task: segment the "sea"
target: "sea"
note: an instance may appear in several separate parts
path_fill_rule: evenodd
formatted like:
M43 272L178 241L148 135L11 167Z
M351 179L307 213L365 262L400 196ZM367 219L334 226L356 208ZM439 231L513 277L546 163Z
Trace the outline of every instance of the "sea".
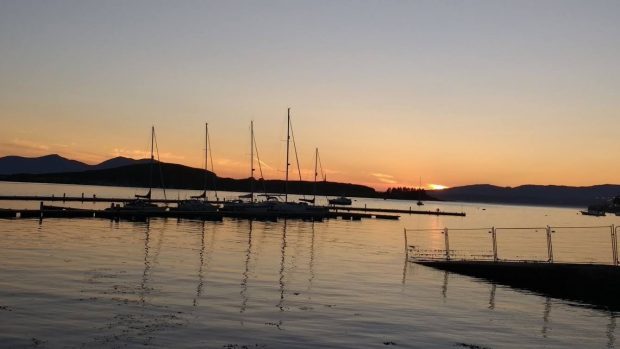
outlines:
M260 221L226 218L219 222L154 218L147 221L114 221L96 218L62 219L0 219L0 348L402 348L617 348L617 313L504 286L411 263L412 255L445 251L445 228L448 228L450 248L455 254L484 259L492 255L491 228L496 228L498 259L548 260L547 227L551 225L554 261L612 263L611 225L620 223L620 216L593 217L580 215L577 208L539 207L447 202L427 202L419 208L415 202L354 198L353 205L359 207L464 212L466 217L407 214L400 213L400 220L365 219L358 221L333 219L317 222L296 220ZM145 189L68 185L0 182L0 195L30 195L126 197L145 193ZM0 208L38 208L39 202L0 201ZM167 198L185 198L197 192L182 190L166 190ZM53 204L87 208L104 208L110 204L60 203ZM217 192L218 199L233 199L238 193Z

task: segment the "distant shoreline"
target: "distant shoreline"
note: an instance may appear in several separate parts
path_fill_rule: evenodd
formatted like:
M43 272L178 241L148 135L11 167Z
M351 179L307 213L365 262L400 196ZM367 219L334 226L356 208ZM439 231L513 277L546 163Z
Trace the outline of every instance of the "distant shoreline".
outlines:
M520 202L502 202L480 201L448 200L439 200L424 200L426 201L443 202L453 204L484 205L512 206L535 207L560 208L583 209L583 206L575 204L567 204L563 205L559 204L530 203ZM147 189L147 187L137 186L128 186L109 184L93 184L71 183L49 182L11 181L0 179L0 182L4 183L25 184L39 184L62 185L70 185L109 187L124 188ZM358 196L352 195L351 198L359 198L383 200L385 199L383 197L373 196ZM217 191L223 192L240 193L248 192L243 190L231 190L219 189ZM407 199L389 198L388 200L396 200L404 202L416 202L418 199ZM178 190L193 190L197 191L202 190L199 188L167 188L165 189ZM317 194L317 196L337 196L339 195ZM303 194L295 193L288 193L292 195L305 195ZM271 192L274 194L280 194L282 193ZM155 188L160 190L163 188ZM306 195L313 195L311 194L305 194Z

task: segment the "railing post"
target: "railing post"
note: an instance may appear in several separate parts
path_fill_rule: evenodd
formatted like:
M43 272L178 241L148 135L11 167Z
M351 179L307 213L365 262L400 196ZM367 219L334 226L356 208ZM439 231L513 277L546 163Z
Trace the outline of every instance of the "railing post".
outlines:
M403 229L404 233L405 249L405 256L407 260L408 258L408 252L409 248L408 247L407 232L406 228Z
M549 263L553 263L553 255L552 238L551 233L552 235L552 228L549 226L547 226L546 231L547 239L548 257L548 261Z
M612 253L612 257L614 266L618 266L618 260L617 239L617 233L615 225L612 224L610 227L611 231L611 237Z
M493 261L496 262L498 261L497 244L496 231L495 227L492 227L491 230L492 239L493 257Z
M450 260L450 256L449 239L448 228L444 228L445 247L446 260Z

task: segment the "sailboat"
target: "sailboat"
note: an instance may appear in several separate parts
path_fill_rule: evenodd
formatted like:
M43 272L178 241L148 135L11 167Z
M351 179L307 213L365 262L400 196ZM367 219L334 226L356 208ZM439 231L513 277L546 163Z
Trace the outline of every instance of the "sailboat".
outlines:
M301 198L300 201L315 204L316 200L317 183L318 169L317 164L318 166L318 148L315 148L315 161L314 172L313 193L313 199Z
M421 199L422 188L421 185L421 176L419 180L418 194L418 198L417 205L419 206L423 206L424 204L422 200Z
M288 200L288 187L289 177L290 155L290 146L291 132L292 128L291 123L290 108L288 108L287 115L287 135L286 158L286 168L285 185L284 202L277 200L270 201L271 207L271 211L283 216L310 216L315 217L323 215L329 211L325 208L316 206L309 206L307 202L292 202Z
M222 211L233 212L241 214L256 215L266 215L271 207L265 202L259 202L255 201L254 174L255 170L254 165L254 150L258 149L255 144L254 127L253 121L251 121L250 126L250 175L249 179L250 183L250 193L239 196L239 199L223 202Z
M177 210L181 211L204 212L213 212L218 210L218 206L212 204L208 202L207 191L207 184L209 175L208 172L209 144L209 140L208 123L205 123L205 151L204 188L203 192L199 195L190 197L190 200L183 200L178 203Z
M123 206L112 206L112 209L116 210L129 211L164 211L168 208L159 206L151 202L152 188L153 171L154 161L154 147L155 131L154 126L152 126L151 133L151 147L149 167L149 189L147 193L143 195L137 194L135 195L135 199L124 203Z

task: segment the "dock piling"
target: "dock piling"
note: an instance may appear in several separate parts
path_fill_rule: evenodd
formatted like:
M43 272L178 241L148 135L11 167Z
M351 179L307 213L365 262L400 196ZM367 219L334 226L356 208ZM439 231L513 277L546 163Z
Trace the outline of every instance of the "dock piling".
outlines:
M403 230L404 234L405 248L405 256L408 260L408 246L407 235L407 231L405 227Z
M550 235L554 232L549 225L548 227L547 225L546 230L547 243L548 257L548 261L549 263L553 263L553 252L552 239L552 235Z
M445 252L446 260L450 260L450 254L449 239L448 228L445 228L443 232L444 233L445 245Z
M613 263L616 267L619 263L618 259L617 238L617 231L619 227L614 226L616 225L611 225L610 230L611 228L611 237L612 253L612 257Z
M493 256L493 261L496 262L498 261L497 244L497 238L496 231L495 227L492 227L490 232L492 236L492 240Z

